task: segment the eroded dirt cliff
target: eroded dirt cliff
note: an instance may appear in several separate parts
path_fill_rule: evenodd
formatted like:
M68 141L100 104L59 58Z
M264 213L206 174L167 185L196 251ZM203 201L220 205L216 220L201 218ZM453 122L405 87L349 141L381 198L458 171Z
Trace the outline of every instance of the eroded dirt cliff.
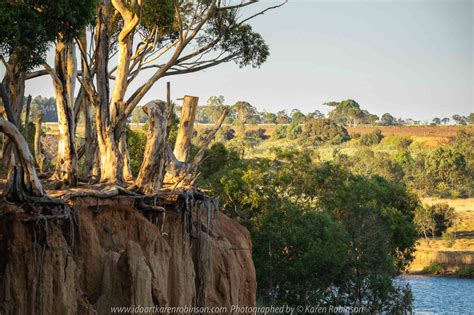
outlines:
M166 212L157 214L145 213L134 207L134 199L121 198L102 200L88 197L75 199L72 206L76 214L76 220L58 220L34 219L19 208L0 204L0 230L0 314L109 314L112 307L136 305L145 306L229 306L233 305L254 306L256 302L256 286L255 271L251 256L251 242L249 233L245 228L224 215L194 204L191 213L185 212L180 200L166 205Z

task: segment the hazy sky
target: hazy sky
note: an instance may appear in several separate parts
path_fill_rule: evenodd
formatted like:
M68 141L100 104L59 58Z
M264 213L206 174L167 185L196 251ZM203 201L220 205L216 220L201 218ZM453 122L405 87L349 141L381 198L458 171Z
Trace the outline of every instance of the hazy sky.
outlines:
M317 109L326 111L323 102L354 98L363 108L380 115L387 111L398 117L420 119L430 119L435 116L444 117L457 113L464 114L474 111L473 91L474 87L474 46L473 1L466 0L342 1L290 0L288 4L255 19L253 23L254 29L261 33L270 46L271 54L267 62L259 69L246 68L241 69L233 63L222 65L204 72L168 78L172 83L172 97L177 98L187 94L199 96L202 104L212 95L223 95L229 105L239 100L246 100L261 110L275 111L285 109L298 108L305 112ZM43 78L29 82L26 93L53 95L50 80ZM165 81L159 81L143 101L164 97ZM258 5L277 3L269 0ZM147 77L141 77L136 83L142 83Z

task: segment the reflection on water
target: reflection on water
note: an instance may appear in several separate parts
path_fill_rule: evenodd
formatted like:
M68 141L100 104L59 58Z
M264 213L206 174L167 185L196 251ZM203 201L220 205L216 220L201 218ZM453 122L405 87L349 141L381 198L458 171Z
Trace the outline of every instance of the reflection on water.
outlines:
M399 278L403 282L410 284L414 297L414 311L418 314L474 314L474 279L468 279L449 278L437 277L412 276L404 276Z

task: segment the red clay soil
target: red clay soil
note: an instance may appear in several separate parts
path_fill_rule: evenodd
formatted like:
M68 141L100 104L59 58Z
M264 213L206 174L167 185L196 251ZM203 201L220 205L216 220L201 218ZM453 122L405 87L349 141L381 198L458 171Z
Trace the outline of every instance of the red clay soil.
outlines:
M167 214L158 214L155 219L147 218L144 213L133 206L135 201L129 198L101 199L88 197L74 199L72 206L77 214L76 222L51 220L26 221L30 216L15 206L0 204L0 306L0 314L109 314L113 306L227 306L236 305L253 307L256 303L256 282L255 271L251 256L251 241L249 233L244 227L222 214L211 213L210 218L204 208L193 209L193 222L194 232L190 233L184 211L177 211L179 205L167 205Z

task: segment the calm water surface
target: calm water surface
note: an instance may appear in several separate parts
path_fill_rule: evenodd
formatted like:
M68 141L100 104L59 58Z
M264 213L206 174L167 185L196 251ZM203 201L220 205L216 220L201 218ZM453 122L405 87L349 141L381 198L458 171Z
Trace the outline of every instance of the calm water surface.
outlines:
M403 282L410 284L414 297L414 311L418 314L474 314L474 279L464 279L436 277L414 276L404 276L399 278Z

